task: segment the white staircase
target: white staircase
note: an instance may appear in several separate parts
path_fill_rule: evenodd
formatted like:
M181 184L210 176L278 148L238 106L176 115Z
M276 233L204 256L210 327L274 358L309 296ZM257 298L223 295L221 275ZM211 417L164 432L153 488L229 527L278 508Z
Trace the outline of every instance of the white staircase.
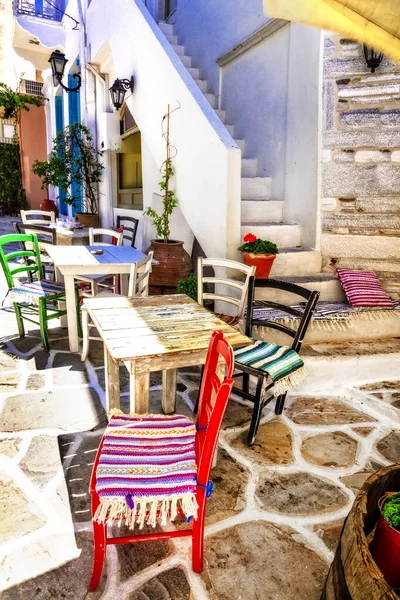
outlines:
M226 123L226 116L225 111L218 108L218 101L216 95L209 92L208 82L201 78L201 71L193 65L192 57L185 54L184 46L178 44L178 39L173 24L159 22L159 27L207 100L239 147L242 153L242 159L241 196L242 200L241 219L241 229L242 237L250 232L257 236L274 242L278 247L280 251L275 260L271 275L275 277L286 278L295 283L321 291L321 300L340 300L344 297L336 276L321 274L321 255L320 251L301 246L301 225L284 221L284 202L272 199L272 178L257 176L257 158L245 156L245 140L235 138L233 125Z

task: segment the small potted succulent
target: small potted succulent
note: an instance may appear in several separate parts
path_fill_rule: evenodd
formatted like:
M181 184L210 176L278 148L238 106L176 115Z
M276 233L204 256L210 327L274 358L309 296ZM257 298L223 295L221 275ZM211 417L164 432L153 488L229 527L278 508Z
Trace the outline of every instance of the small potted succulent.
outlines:
M253 233L248 233L244 238L244 243L237 249L242 252L242 254L244 263L248 266L256 266L256 277L261 279L268 278L277 253L279 252L278 247L273 242L256 237Z
M379 507L381 512L370 548L371 555L388 582L393 588L400 588L400 492L388 493L379 500Z

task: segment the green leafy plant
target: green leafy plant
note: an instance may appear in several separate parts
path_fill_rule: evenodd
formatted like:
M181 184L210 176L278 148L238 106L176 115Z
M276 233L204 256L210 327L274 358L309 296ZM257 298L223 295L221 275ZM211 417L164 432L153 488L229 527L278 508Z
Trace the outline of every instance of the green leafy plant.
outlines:
M75 206L83 199L86 212L94 214L98 213L98 185L101 181L102 172L105 166L99 160L104 154L96 149L89 129L77 121L60 131L53 140L53 146L47 161L34 161L32 172L42 178L42 189L46 189L49 184L63 191L63 202ZM75 189L79 189L78 193L72 194L71 184L76 184Z
M186 279L182 279L177 283L176 293L181 294L185 294L191 298L196 301L198 300L198 280L196 274L192 273ZM203 284L203 293L205 293L209 290L207 284Z
M22 185L22 181L20 165L20 159L19 146L17 140L10 144L0 143L0 212L9 215L14 215L18 214L20 210L27 207L25 191Z
M237 249L242 252L247 252L256 254L275 255L279 253L277 245L270 241L257 238L254 234L248 233L244 238L244 243Z
M4 83L0 82L0 105L4 110L2 117L8 119L14 119L18 121L21 110L29 111L31 106L42 106L45 100L42 96L37 96L24 94L14 91Z
M385 519L390 526L396 529L400 530L400 492L399 492L388 497L384 504L382 509L382 513Z
M163 211L160 215L152 208L148 207L143 214L151 218L156 229L157 237L162 238L167 243L170 236L170 229L169 218L178 203L178 201L173 191L169 189L170 180L174 175L171 163L171 159L168 158L165 162L162 171L162 179L159 183L160 187L163 192Z

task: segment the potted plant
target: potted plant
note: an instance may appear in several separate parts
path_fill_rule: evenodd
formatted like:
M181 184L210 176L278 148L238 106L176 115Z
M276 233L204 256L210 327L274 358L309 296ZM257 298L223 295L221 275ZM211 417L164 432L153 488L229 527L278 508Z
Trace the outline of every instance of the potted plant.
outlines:
M152 266L152 272L149 279L151 294L174 293L179 280L186 278L192 271L192 262L190 257L183 247L183 241L179 241L170 239L170 227L169 218L178 202L174 192L170 187L171 180L174 175L170 155L169 129L170 115L170 106L163 120L167 119L167 129L165 134L166 144L166 159L161 168L162 178L159 184L162 191L162 200L163 210L160 215L150 206L143 214L151 218L156 231L157 238L152 240L147 252L154 251L154 259L158 262Z
M371 555L387 581L393 588L400 588L400 492L388 493L379 500L379 507L381 512L370 548Z
M186 279L181 279L178 283L176 289L176 293L181 294L185 294L197 302L198 300L198 281L196 273L190 273ZM207 294L208 288L207 284L203 284L203 292Z
M74 207L83 206L86 212L75 212L76 216L82 224L88 227L95 227L99 225L98 206L99 195L98 188L104 167L100 160L103 154L95 148L89 129L77 121L60 131L53 140L53 146L47 161L35 161L32 169L34 173L42 178L42 189L46 189L50 184L63 193L63 202Z
M242 254L244 263L248 266L256 266L256 278L268 278L277 253L279 252L278 247L273 242L256 237L253 233L248 233L244 238L244 243L237 249L242 252Z

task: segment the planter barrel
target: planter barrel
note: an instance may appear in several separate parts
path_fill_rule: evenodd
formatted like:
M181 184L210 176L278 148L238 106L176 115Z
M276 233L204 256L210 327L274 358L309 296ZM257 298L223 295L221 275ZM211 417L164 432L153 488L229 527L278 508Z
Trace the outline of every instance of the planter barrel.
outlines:
M399 600L399 596L389 584L373 559L369 547L373 532L380 515L379 500L387 492L395 492L400 490L400 463L381 470L373 474L364 484L357 496L343 527L334 560L330 568L322 595L320 600Z
M76 211L75 216L82 225L87 228L94 227L99 227L100 222L99 221L99 216L98 214L86 213L77 212Z
M191 258L184 248L182 241L169 240L166 244L165 241L153 239L149 247L145 252L147 255L150 251L154 251L154 259L159 263L153 265L149 280L150 290L150 295L167 294L174 294L176 291L176 287L180 279L185 279L189 274L193 272L193 267Z
M259 279L265 279L269 277L272 266L276 256L275 254L266 255L264 254L257 254L250 252L242 252L243 260L245 265L250 266L255 266L256 268L255 277Z

